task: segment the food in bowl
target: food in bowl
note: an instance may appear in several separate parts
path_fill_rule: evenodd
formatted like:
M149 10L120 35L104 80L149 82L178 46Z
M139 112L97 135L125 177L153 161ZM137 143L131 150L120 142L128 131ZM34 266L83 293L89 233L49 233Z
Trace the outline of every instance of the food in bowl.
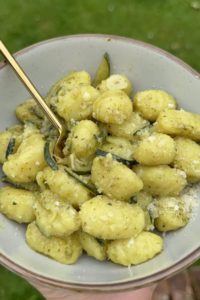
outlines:
M186 185L200 181L200 147L197 143L200 139L200 116L178 109L175 99L165 91L157 90L140 91L131 99L132 84L125 75L117 74L110 75L108 56L104 56L94 82L86 71L74 72L69 74L54 85L46 96L46 101L54 112L60 117L68 131L62 157L53 158L51 152L56 136L56 132L32 99L26 101L16 108L16 116L22 122L0 134L1 152L0 160L3 165L4 176L2 180L12 185L0 189L0 211L9 218L19 223L28 223L26 234L27 243L34 250L65 264L75 263L83 251L101 261L107 259L122 265L136 265L152 258L163 250L163 237L154 228L161 233L179 229L188 223L190 216L190 208L185 204L182 194Z

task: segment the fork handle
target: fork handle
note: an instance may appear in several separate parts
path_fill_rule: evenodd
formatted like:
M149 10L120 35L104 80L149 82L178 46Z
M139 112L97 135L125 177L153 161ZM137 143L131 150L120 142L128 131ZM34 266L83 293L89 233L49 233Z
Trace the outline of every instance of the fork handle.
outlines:
M34 85L22 69L8 50L1 40L0 41L0 51L11 66L19 78L34 98L50 121L58 131L61 135L63 129L61 124L57 117L55 115L50 109L45 102L39 93L36 89Z

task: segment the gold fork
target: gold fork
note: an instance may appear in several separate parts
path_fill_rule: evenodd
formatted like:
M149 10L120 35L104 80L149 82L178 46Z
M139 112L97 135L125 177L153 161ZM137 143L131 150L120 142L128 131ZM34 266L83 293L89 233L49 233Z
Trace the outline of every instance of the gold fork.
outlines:
M56 141L53 151L54 157L59 156L57 157L62 156L62 148L63 140L65 137L65 129L62 125L61 123L55 115L47 105L42 97L37 90L34 85L16 61L15 59L8 50L1 40L0 41L0 51L11 66L19 78L33 97L37 103L41 108L49 120L52 124L57 130L59 134L59 135Z

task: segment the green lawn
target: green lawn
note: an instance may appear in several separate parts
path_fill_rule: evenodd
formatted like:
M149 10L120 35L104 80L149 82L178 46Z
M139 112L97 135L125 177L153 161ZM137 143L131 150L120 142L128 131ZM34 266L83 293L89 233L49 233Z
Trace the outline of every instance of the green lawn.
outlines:
M12 51L18 50L26 46L39 41L57 36L80 33L102 33L122 35L131 37L149 42L167 50L178 56L190 64L199 71L200 69L200 38L199 34L200 30L200 0L103 0L39 0L32 1L16 0L0 0L0 26L1 37Z
M46 39L58 36L81 33L101 33L122 35L145 41L158 46L178 56L197 70L200 71L200 0L110 0L37 0L33 1L29 0L0 0L0 37L12 52L14 52L33 43ZM0 267L0 300L37 300L42 299L24 281Z
M44 298L32 287L24 280L7 270L1 266L0 267L0 299L3 300L43 300Z

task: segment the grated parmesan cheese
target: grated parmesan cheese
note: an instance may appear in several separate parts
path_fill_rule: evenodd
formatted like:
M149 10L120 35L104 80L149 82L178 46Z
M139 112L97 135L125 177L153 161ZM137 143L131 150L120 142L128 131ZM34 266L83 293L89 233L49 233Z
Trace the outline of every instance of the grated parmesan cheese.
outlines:
M197 213L199 205L200 186L200 184L194 184L191 186L187 186L183 191L181 195L181 199L183 200L184 204L185 211L187 212L188 216L190 219L190 221L193 221L197 215Z

